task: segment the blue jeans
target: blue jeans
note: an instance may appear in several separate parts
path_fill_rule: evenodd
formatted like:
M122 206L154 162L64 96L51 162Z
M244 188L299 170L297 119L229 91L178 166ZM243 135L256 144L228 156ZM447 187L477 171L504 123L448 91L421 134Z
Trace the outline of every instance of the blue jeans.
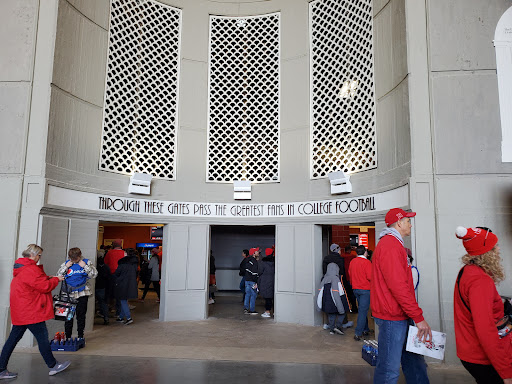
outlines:
M379 328L378 345L378 351L379 355L374 375L374 384L386 384L397 383L400 373L400 365L401 365L407 384L429 384L425 360L422 355L412 353L405 350L408 330L409 325L413 325L412 320L406 320L394 321L375 318L375 321Z
M119 300L120 304L120 311L119 318L121 318L130 319L131 317L129 306L127 300Z
M358 307L358 311L357 324L355 330L355 336L361 336L363 332L368 332L369 330L368 324L368 320L367 316L370 304L370 290L355 289L353 291L357 300Z
M337 328L341 330L343 325L343 321L346 315L344 314L332 313L328 314L329 328L332 332L335 328Z
M257 290L252 287L257 283L250 281L245 281L245 293L244 308L249 310L253 312L254 310L255 312L255 304L256 298L258 294Z
M12 329L8 338L5 343L0 356L0 372L6 370L8 362L13 351L17 344L21 339L27 329L33 334L37 341L40 353L48 367L51 368L55 366L56 360L51 350L48 332L45 322L25 325L13 325Z

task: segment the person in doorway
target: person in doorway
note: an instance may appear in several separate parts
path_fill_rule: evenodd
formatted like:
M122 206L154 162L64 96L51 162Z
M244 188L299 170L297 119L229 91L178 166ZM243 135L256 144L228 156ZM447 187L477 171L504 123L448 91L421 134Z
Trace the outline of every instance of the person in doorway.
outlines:
M70 361L58 362L51 351L46 321L54 318L53 301L51 294L52 290L65 278L61 276L52 277L46 275L42 265L38 265L43 251L41 247L35 244L30 244L22 253L22 257L16 260L14 265L13 276L10 287L10 305L11 319L13 326L0 355L0 379L15 379L19 374L7 370L7 366L12 353L27 329L33 334L37 341L40 353L49 369L49 375L54 375L64 370L70 365Z
M138 261L136 250L132 248L128 248L125 253L125 257L119 260L118 267L114 273L115 279L115 296L116 300L119 300L120 306L120 313L116 321L119 322L123 322L126 326L133 323L128 302L129 299L136 299L138 296L138 290L136 277Z
M90 260L83 258L80 248L70 248L68 252L69 259L62 264L57 272L57 276L63 276L65 279L65 286L67 287L70 297L77 300L76 315L78 338L84 338L84 330L85 328L88 299L92 294L88 281L90 279L96 278L98 272ZM67 339L71 339L74 319L65 321L65 333Z
M341 256L341 247L337 244L333 243L330 247L330 253L324 257L322 265L323 274L325 275L329 263L333 262L338 265L340 277L343 284L345 287L345 265L344 260ZM352 321L348 321L348 317L344 315L343 319L344 325L343 323L343 328L348 328L354 325ZM329 329L329 323L325 322L326 318L324 315L324 324L323 329Z
M122 239L115 239L112 243L112 249L108 250L105 256L104 261L107 266L108 266L111 273L110 279L110 286L108 291L112 295L108 297L108 301L114 300L115 284L115 272L118 266L119 260L125 257L125 252L122 248ZM119 317L121 309L119 300L115 300L115 306L116 316Z
M215 258L213 255L212 251L210 251L209 274L209 297L208 304L214 304L215 302L215 295L214 293L216 289L216 279L215 272L216 274Z
M275 279L275 259L274 252L272 248L266 248L265 252L266 256L258 263L258 275L259 273L258 284L259 290L262 296L265 300L265 312L261 316L265 318L271 318L271 311L273 308L274 291Z
M244 314L256 315L258 314L255 310L255 304L258 293L258 262L254 256L254 254L260 250L257 248L252 248L249 252L249 256L245 260L244 266L245 268L245 293L244 310Z
M498 245L498 238L490 229L483 227L470 228L458 227L455 236L463 241L463 245L467 253L462 258L463 266L458 275L454 290L454 320L457 355L468 372L473 376L477 383L494 384L512 384L512 332L506 335L499 335L497 325L501 322L510 322L510 318L505 318L503 302L496 289L496 285L503 281L505 277L500 255L500 249Z
M239 274L242 278L240 282L240 286L239 287L242 292L243 296L242 303L245 303L245 263L248 256L249 258L249 250L245 248L242 252L242 256L243 258L240 264L239 269Z
M372 267L371 262L367 260L367 250L363 245L359 245L356 249L357 257L350 263L349 274L351 282L357 301L359 309L358 313L357 322L354 339L357 341L361 340L363 336L369 335L372 331L369 329L367 316L370 305L370 290Z
M353 292L353 289L350 282L350 273L349 268L351 263L357 256L352 251L352 246L348 245L344 247L344 251L341 255L344 261L344 268L345 274L343 274L342 279L343 284L346 290L347 296L351 306L352 312L357 313L358 309L357 305L356 298Z
M152 283L154 289L157 294L157 304L160 300L160 280L159 261L158 252L152 252L152 256L149 261L148 267L148 277L145 282L145 285L142 297L139 301L144 302L146 296ZM158 247L153 250L158 250Z
M103 317L104 321L103 325L109 325L109 314L108 310L107 297L109 297L109 293L106 291L109 289L110 279L110 275L111 275L109 267L104 263L104 257L97 257L97 270L98 272L95 283L95 294L98 301L99 312L101 317Z
M379 328L378 342L379 346L379 357L374 376L374 384L394 383L398 381L401 366L407 383L423 384L429 383L426 364L423 356L405 350L408 330L409 325L416 324L420 341L429 341L432 337L431 328L423 317L423 313L416 300L412 279L411 271L407 261L407 255L404 247L403 238L411 234L411 218L415 216L416 212L407 212L399 208L393 208L385 215L385 222L387 226L380 234L380 239L373 255L372 266L371 294L370 299L374 318Z
M317 299L317 305L320 310L327 314L328 318L330 334L334 334L345 335L342 330L343 318L345 317L348 307L348 302L346 298L345 292L341 283L339 272L339 266L335 263L328 264L326 273L321 282Z

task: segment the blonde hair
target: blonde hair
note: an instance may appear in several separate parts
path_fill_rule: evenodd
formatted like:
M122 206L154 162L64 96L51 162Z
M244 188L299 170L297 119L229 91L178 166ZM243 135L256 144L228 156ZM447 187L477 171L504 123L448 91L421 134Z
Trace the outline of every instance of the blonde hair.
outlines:
M43 249L39 246L35 244L29 244L26 249L22 252L22 256L25 257L31 257L32 255L36 255L43 251Z
M505 279L504 269L501 263L501 259L499 251L496 246L494 248L487 252L481 255L475 256L471 256L467 254L462 257L463 264L468 265L476 265L481 267L493 280L497 284L498 284Z

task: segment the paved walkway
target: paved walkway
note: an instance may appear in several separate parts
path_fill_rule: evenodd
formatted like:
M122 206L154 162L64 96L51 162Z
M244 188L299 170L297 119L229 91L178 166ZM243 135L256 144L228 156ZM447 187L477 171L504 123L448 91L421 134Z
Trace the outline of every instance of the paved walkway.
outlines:
M73 364L68 371L50 378L48 382L103 383L204 383L316 383L320 384L341 383L372 383L373 369L361 357L361 343L353 340L354 330L349 328L344 336L331 335L320 327L278 324L258 316L243 315L240 297L218 295L216 304L210 305L210 318L204 321L163 323L158 320L158 307L154 295L150 293L145 303L133 303L136 307L131 314L135 322L128 326L114 322L104 327L101 319L97 319L93 332L86 333L87 346L75 353L56 353L58 360L71 359ZM46 382L47 369L36 348L17 350L10 362L9 369L21 373L16 383L37 383ZM458 367L447 367L441 364L429 364L430 383L466 383L472 380L465 370Z

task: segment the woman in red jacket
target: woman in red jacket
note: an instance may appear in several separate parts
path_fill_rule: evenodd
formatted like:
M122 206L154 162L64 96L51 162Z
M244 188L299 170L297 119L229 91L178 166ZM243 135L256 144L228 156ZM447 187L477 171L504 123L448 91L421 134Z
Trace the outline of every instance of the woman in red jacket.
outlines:
M53 303L51 292L64 278L47 276L44 271L42 265L37 265L41 257L43 249L35 244L30 244L22 254L23 257L15 261L13 273L14 277L11 283L10 298L11 319L13 326L10 334L4 345L0 357L0 379L8 379L17 378L17 373L8 372L7 367L9 359L15 347L22 337L27 329L31 331L38 342L39 350L49 369L49 375L54 375L69 367L70 361L66 361L62 363L57 362L52 353L49 341L48 332L45 321L54 318Z
M464 266L460 271L455 285L454 296L454 315L457 355L461 360L463 365L475 379L477 383L491 384L496 383L512 383L512 334L501 338L498 334L496 323L504 317L504 305L496 289L496 284L504 280L504 273L497 244L498 238L487 228L481 227L471 228L457 227L456 232L457 238L462 239L467 254L461 258Z

